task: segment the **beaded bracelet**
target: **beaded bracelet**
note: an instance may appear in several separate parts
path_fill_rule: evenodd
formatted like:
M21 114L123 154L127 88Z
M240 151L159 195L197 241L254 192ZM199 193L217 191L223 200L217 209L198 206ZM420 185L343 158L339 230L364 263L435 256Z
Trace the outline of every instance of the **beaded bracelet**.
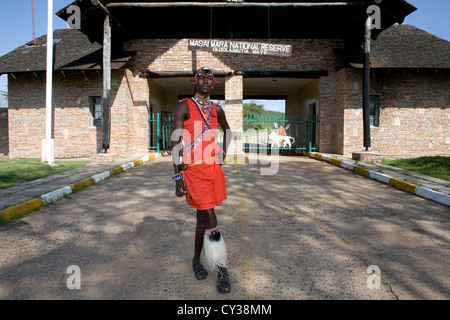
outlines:
M183 178L183 173L178 173L180 174L177 174L172 177L173 181L175 181L179 180Z

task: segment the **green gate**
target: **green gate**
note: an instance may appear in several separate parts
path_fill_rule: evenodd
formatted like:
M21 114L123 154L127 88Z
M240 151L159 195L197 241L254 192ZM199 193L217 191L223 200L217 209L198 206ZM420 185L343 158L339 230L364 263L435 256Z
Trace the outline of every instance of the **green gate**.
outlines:
M266 149L270 150L275 149L282 153L295 153L299 151L304 151L308 152L317 151L317 144L316 137L318 118L314 115L309 114L307 119L302 119L298 115L293 116L282 114L245 114L243 121L243 127L244 131L243 138L243 148L245 152L258 152L259 149ZM280 137L279 132L285 130L285 136L293 138L286 142L287 139L277 140L279 144L274 141Z
M160 113L151 113L149 117L149 151L158 153L171 150L171 136L173 128L174 120L172 114L168 112L162 112Z
M267 115L253 115L245 114L243 121L243 148L245 152L256 152L260 149L266 149L270 150L275 149L282 153L294 153L300 151L304 151L308 152L317 151L316 134L318 121L315 116L309 114L307 119L302 120L300 116L286 116L285 114L275 115L271 114ZM167 112L151 113L149 117L149 151L159 153L171 150L171 137L174 121L172 114ZM275 146L268 136L273 132L277 133L281 127L286 128L286 136L291 136L294 140L291 145ZM218 127L218 141L222 141L223 134Z

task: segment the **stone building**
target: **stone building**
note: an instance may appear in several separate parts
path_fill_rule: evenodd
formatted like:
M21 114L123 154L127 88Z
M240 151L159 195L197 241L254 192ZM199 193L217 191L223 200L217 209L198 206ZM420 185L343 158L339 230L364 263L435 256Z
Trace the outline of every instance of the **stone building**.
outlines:
M324 153L350 154L363 149L363 48L367 7L374 4L380 9L381 25L371 32L370 115L371 151L387 155L417 156L422 155L450 155L450 43L409 25L401 25L405 17L416 9L404 0L364 1L296 1L287 3L279 1L268 3L259 1L169 2L135 1L131 2L78 0L73 3L81 9L81 29L55 30L54 35L53 111L53 133L56 158L85 157L102 153L107 139L108 154L135 155L148 153L150 139L149 116L154 113L171 114L180 98L193 94L193 72L204 65L214 69L219 83L212 92L216 98L224 100L224 108L232 130L237 133L233 153L242 153L242 142L239 137L243 129L242 103L244 99L286 99L286 113L306 118L313 113L318 119L313 134L317 149ZM7 119L7 151L11 158L40 157L42 140L45 136L46 37L41 37L16 49L0 58L0 74L8 74L9 113L0 119ZM104 65L111 67L110 90L104 91ZM105 31L111 32L111 54L105 54L103 48ZM67 21L72 14L63 7L57 15ZM106 120L104 112L107 107L110 113Z

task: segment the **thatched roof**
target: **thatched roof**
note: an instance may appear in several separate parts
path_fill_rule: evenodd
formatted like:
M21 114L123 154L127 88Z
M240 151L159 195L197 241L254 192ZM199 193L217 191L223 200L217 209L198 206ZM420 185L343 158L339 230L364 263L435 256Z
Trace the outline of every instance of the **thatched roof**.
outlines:
M101 70L103 57L102 51L102 46L97 43L93 43L89 41L87 36L75 29L60 29L54 31L54 42L58 42L54 45L54 70L68 71L69 70ZM46 70L46 47L47 37L43 36L36 39L36 44L31 41L0 57L0 74L24 72L37 72ZM132 54L128 52L113 56L111 65L113 69L119 69L125 65L127 61L131 58Z
M411 25L393 25L379 35L376 41L372 41L371 64L372 68L419 68L450 69L450 42L430 34ZM61 39L54 45L54 69L63 71L70 70L102 70L102 46L97 43L90 42L85 34L75 29L61 29L54 31L54 39ZM46 71L46 35L37 39L35 46L32 41L21 46L0 58L0 74L11 73ZM126 52L121 54L113 53L111 66L113 70L123 68L132 57L134 53Z
M435 36L411 25L406 24L404 25L394 25L381 33L376 40L372 42L371 50L371 68L427 68L450 69L450 42Z

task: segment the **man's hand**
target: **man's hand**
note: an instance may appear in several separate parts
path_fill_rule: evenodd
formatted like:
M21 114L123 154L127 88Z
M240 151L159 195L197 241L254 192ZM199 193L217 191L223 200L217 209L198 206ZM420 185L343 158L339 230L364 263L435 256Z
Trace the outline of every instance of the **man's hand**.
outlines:
M185 183L183 179L178 179L180 180L176 180L176 189L175 193L177 197L181 197L185 195L186 195L186 190Z

